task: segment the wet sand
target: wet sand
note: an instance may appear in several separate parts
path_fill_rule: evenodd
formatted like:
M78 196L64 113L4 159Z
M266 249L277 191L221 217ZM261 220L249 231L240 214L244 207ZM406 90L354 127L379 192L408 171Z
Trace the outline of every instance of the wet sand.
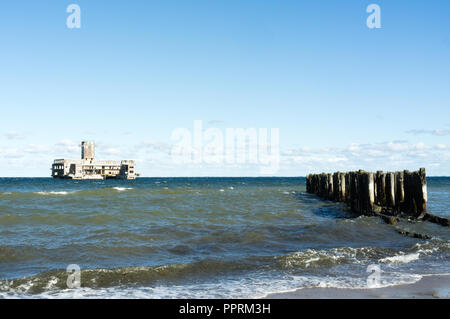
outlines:
M415 283L382 288L366 289L329 288L305 288L290 292L271 294L265 297L269 299L376 299L380 298L393 299L432 299L436 298L445 299L450 299L450 275L430 275L425 277Z

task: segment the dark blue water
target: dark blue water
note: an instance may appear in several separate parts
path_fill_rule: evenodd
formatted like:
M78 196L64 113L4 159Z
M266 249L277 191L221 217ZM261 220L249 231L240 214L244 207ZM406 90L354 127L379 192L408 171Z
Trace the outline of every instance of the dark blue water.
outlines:
M313 286L346 287L366 287L367 265L378 264L382 270L380 283L384 286L417 281L425 274L450 273L450 228L428 223L403 221L394 227L374 217L354 217L344 205L323 201L305 192L305 178L143 178L133 181L84 181L54 180L46 178L20 179L0 179L0 297L148 297L153 298L182 297L261 297L269 293ZM450 178L428 178L429 211L437 215L450 217ZM68 290L66 266L77 263L81 269L81 288ZM430 240L416 239L399 234L398 230L414 231L431 236Z

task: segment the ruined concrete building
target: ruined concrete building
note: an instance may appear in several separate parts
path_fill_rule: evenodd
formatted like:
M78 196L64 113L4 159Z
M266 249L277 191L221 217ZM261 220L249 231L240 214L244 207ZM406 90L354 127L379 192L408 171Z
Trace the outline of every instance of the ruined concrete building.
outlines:
M138 175L135 171L135 160L123 160L119 161L109 160L95 160L95 143L91 141L83 141L81 145L81 160L69 159L55 159L51 169L53 178L76 179L136 179Z

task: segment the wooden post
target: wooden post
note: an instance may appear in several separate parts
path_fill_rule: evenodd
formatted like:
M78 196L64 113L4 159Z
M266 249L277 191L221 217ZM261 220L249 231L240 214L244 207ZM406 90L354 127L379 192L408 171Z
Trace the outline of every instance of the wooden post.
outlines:
M344 202L345 200L345 187L346 189L345 182L345 173L340 172L339 171L337 176L338 182L337 197L339 202Z
M350 173L346 172L348 173L345 173L345 200L344 200L349 206L350 202L350 194L351 184L350 177Z
M427 210L426 208L427 200L427 188L425 170L423 167L419 171L415 172L404 171L404 186L405 196L403 208L404 212L408 215L417 218L423 217Z
M385 179L386 175L381 171L377 171L376 175L377 195L376 200L376 204L381 207L385 206L386 201L385 186Z
M391 208L391 209L395 208L396 199L395 198L395 177L394 173L387 173L386 176L386 183L385 187L386 199L386 207Z
M333 201L339 202L340 201L339 196L339 190L341 186L340 185L339 172L337 172L333 174Z
M364 173L359 173L360 181L360 212L366 215L372 215L374 210L374 174L372 173L362 172Z
M310 176L309 174L309 183L310 191L308 191L312 194L315 194L315 174L311 174Z
M426 173L425 168L420 168L419 173L421 188L419 194L421 200L420 202L421 214L426 213L427 211L427 203L428 201L427 188Z
M319 195L320 186L320 182L319 175L315 174L314 177L314 188L313 190L314 194Z
M328 192L327 182L328 180L327 176L325 173L321 173L323 174L320 174L320 186L319 195L320 197L325 199Z
M374 197L376 201L377 195L377 176L375 172L374 177Z
M350 195L350 206L352 210L353 211L359 213L360 211L359 189L359 183L358 172L351 172L350 175L351 186Z
M402 206L404 202L404 195L405 197L404 190L404 172L397 172L395 173L396 185L396 189L395 193L396 201L396 208L395 206L396 211L400 212L402 210Z
M374 173L368 173L368 197L369 201L368 203L368 207L370 211L370 214L372 214L374 210L375 200L375 177Z
M349 206L353 212L370 215L379 213L380 207L395 212L401 212L415 218L432 221L447 226L450 224L450 219L442 218L427 213L427 187L425 169L421 168L418 172L411 172L408 171L385 174L380 170L376 174L362 171L328 174L324 173L318 174L309 174L306 178L306 188L308 193L315 194L322 198L337 201L343 201ZM391 219L396 217L384 216Z
M334 187L333 182L333 178L332 174L327 174L327 193L326 198L330 200L333 200Z

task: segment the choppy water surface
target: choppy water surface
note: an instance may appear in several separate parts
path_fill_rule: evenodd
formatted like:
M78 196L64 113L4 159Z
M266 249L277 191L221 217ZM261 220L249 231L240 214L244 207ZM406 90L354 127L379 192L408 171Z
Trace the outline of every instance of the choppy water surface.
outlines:
M269 293L314 286L345 287L362 287L366 285L368 264L378 264L381 268L381 284L385 286L417 281L424 274L450 273L450 228L427 223L402 222L396 226L387 225L377 218L355 217L341 204L326 202L305 193L305 178L144 178L133 181L77 181L42 179L10 179L0 179L0 297L88 297L163 298L262 297ZM429 210L437 215L450 217L450 178L429 178ZM70 263L81 266L81 289L67 289L65 269ZM399 234L395 228L431 235L431 240L414 239Z

